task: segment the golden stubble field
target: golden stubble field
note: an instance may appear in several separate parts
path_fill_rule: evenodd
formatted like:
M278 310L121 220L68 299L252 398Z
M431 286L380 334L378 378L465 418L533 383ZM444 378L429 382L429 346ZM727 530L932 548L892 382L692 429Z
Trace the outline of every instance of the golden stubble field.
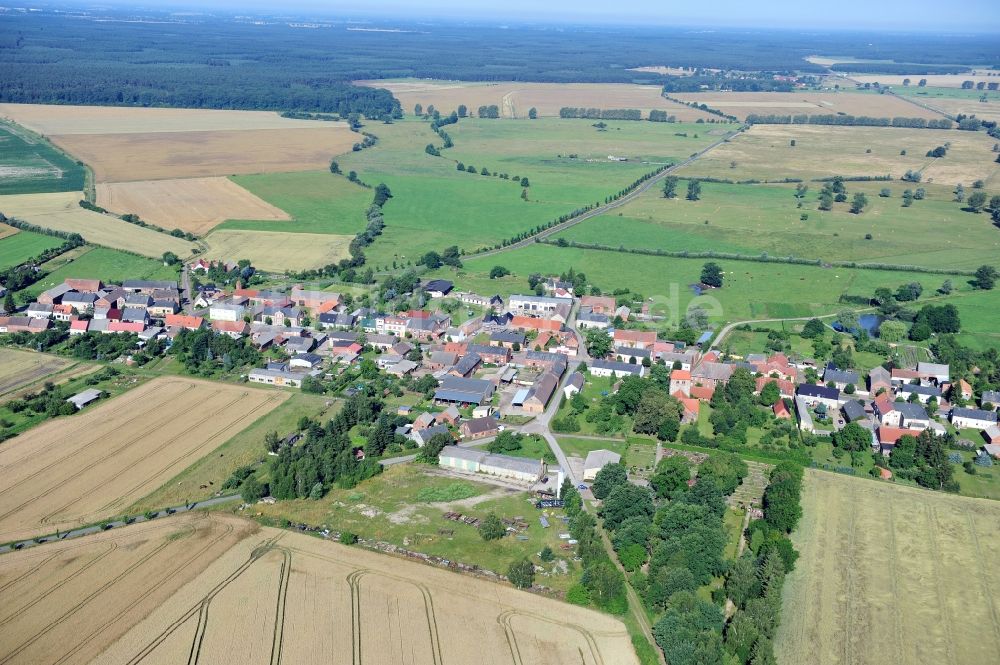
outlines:
M169 229L180 228L198 235L203 235L222 222L231 219L282 221L291 220L288 214L224 177L139 181L115 183L101 183L96 186L97 205L120 214L131 213L137 214L144 220Z
M0 589L8 600L0 610L0 663L89 663L146 665L183 662L219 665L333 664L483 665L632 665L637 664L625 626L612 617L493 583L292 532L260 527L244 519L217 513L178 516L132 526L80 540L47 545L0 557Z
M171 251L181 257L191 255L196 245L189 241L123 221L114 217L80 208L79 201L84 198L82 192L60 192L58 193L27 194L0 196L0 212L44 228L79 234L88 242L106 247L134 252L149 257L160 258L164 252Z
M173 377L157 378L119 397L92 406L78 414L49 421L0 445L0 474L5 479L0 489L0 543L61 531L113 517L242 430L285 400L289 395L277 392Z
M0 348L0 397L8 394L42 379L64 370L73 365L73 361L49 355L14 349Z
M212 231L205 239L209 249L202 255L206 258L229 259L236 257L250 260L255 267L276 271L313 269L335 262L349 255L348 248L353 237L345 235L261 231L225 230Z
M774 645L780 663L910 665L994 663L1000 649L1000 503L874 482L825 472L807 471L803 495L803 518L792 539L801 556L785 584L781 624Z
M847 115L881 117L915 117L929 119L939 119L940 115L890 95L883 95L847 92L821 92L803 91L781 92L738 92L716 91L714 92L676 93L671 95L682 100L704 104L744 120L748 114L775 115L821 115L842 113Z
M53 142L92 168L97 182L112 182L313 170L327 168L332 157L350 150L359 137L344 124L315 122L311 128L209 131L183 131L107 134L70 134L49 136Z
M948 130L800 125L756 125L682 169L678 175L713 177L735 180L798 178L805 180L840 175L847 177L890 175L897 180L908 170L921 171L924 182L952 186L962 182L967 188L976 180L982 179L989 185L1000 169L991 150L995 141L983 133ZM937 159L926 157L927 151L950 142L946 157Z
M399 99L405 113L411 114L416 104L431 105L445 113L449 113L463 103L473 115L480 105L498 105L502 118L528 118L530 108L535 107L539 116L558 117L562 107L582 107L608 109L635 108L647 112L652 109L664 110L685 122L693 122L700 118L708 120L716 116L662 98L660 86L625 84L502 82L492 83L413 79L355 81L357 84L388 89Z
M314 128L320 123L316 121L282 118L277 112L263 111L91 106L24 104L0 104L0 117L4 117L43 135L100 134L279 129Z

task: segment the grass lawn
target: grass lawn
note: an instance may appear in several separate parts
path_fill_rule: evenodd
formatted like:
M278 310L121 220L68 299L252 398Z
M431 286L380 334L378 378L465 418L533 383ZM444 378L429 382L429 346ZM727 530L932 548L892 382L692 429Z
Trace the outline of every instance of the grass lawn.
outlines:
M20 231L0 239L0 271L19 264L30 258L35 256L48 249L60 246L63 242L58 238L25 231Z
M689 285L698 283L705 260L637 255L541 244L536 244L496 256L466 259L463 269L443 268L429 275L452 279L458 287L481 293L520 294L527 290L527 278L531 273L558 274L572 267L586 274L588 280L606 292L623 287L653 300L652 309L670 320L679 311L682 315L690 305L701 305L707 309L710 320L716 322L764 318L807 317L835 312L842 308L841 297L847 295L869 297L879 285L894 288L911 281L921 282L928 292L938 288L947 276L930 274L736 261L718 261L727 275L725 287L696 298ZM511 276L489 280L489 271L498 264L512 271ZM967 288L959 276L952 280L961 288Z
M296 392L290 398L266 415L235 435L216 450L196 462L158 489L129 508L128 513L137 514L149 509L158 509L212 497L220 490L223 482L239 467L260 462L267 459L263 443L266 434L273 430L283 437L295 430L300 417L332 416L339 407L339 402L328 408L324 405L328 398Z
M282 501L272 505L258 505L253 508L269 520L286 519L355 533L362 537L394 543L399 546L504 573L513 561L525 556L539 564L538 553L546 544L556 553L556 561L545 566L549 572L536 578L536 583L564 590L576 582L578 565L559 546L558 534L566 530L559 518L561 510L538 511L530 494L474 481L427 473L428 468L417 464L399 464L351 489L333 489L320 501L304 500ZM493 511L502 518L523 517L528 525L523 542L510 535L486 544L475 527L445 519L442 513L452 511L481 519ZM451 492L468 497L451 501L421 501L417 496ZM537 519L546 514L551 526L545 530ZM558 572L563 565L567 572Z
M560 435L556 438L564 453L568 456L577 456L585 459L587 454L595 450L608 450L620 454L628 464L627 451L627 444L623 441L576 438L571 435L565 436Z
M7 122L0 122L0 169L5 175L0 180L0 195L71 191L78 191L84 189L85 171L83 167L43 139Z
M990 291L976 291L958 294L947 300L958 308L962 324L962 331L958 337L962 343L978 350L983 350L1000 346L1000 290L995 289Z
M104 282L120 284L122 281L131 279L168 280L179 280L177 269L166 266L160 261L142 257L120 251L99 247L87 248L78 254L68 263L56 260L57 267L44 278L21 293L23 297L29 294L34 298L39 293L61 283L67 278L100 279Z
M819 211L817 197L823 185L808 182L809 189L799 209L794 185L702 183L701 199L693 202L684 198L687 180L678 183L679 198L665 199L657 187L613 213L588 220L557 235L570 241L628 248L661 248L671 251L718 251L754 255L791 256L832 261L851 261L948 268L972 269L993 261L1000 248L1000 235L986 213L975 214L963 211L960 204L954 202L951 187L896 182L874 183L846 183L849 198L858 191L866 194L870 204L860 216L849 212L850 202L835 203L831 211ZM923 186L928 197L907 208L902 207L902 191ZM878 196L884 187L892 191L889 197Z
M964 496L984 498L1000 500L1000 462L994 459L994 466L988 467L974 466L975 474L970 474L966 472L962 464L952 464L954 478L960 484L960 493ZM956 452L962 457L963 462L975 459L975 453L962 451L947 451L949 455ZM972 440L978 444L982 442L982 437L977 434Z
M300 172L235 176L230 178L237 184L289 214L294 221L227 221L216 229L227 229L317 233L354 235L366 226L365 211L372 201L373 191L349 181L345 177L325 172Z
M412 119L366 128L380 138L378 146L344 156L338 160L343 171L355 170L367 184L387 183L395 197L385 207L386 231L365 253L377 267L417 260L427 250L439 250L454 244L466 250L489 246L608 196L664 163L684 158L712 140L705 126L649 123L611 123L604 133L592 127L593 122L550 119L500 122L467 118L443 128L454 139L455 147L443 150L441 157L429 156L424 149L427 144L441 145L441 139L431 131L427 122ZM522 187L511 179L495 178L494 173L529 178L528 200L521 199ZM476 167L476 174L456 170L457 162ZM608 161L608 154L629 156L626 162ZM479 175L484 166L491 174Z

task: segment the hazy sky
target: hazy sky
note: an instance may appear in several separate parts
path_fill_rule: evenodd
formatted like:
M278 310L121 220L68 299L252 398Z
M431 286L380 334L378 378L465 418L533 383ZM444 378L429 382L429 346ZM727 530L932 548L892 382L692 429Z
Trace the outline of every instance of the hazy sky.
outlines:
M347 2L340 0L287 0L279 4L269 0L142 0L135 2L112 0L114 4L126 4L164 7L174 5L217 7L235 11L259 9L270 13L297 10L317 14L391 16L437 20L444 18L486 18L515 23L538 21L557 23L587 23L597 21L638 24L797 28L870 30L874 29L956 31L980 32L1000 29L1000 0L955 0L945 3L922 0L839 0L821 3L813 0L714 0L707 2L668 0L631 0L627 2L611 2L605 0L370 0Z

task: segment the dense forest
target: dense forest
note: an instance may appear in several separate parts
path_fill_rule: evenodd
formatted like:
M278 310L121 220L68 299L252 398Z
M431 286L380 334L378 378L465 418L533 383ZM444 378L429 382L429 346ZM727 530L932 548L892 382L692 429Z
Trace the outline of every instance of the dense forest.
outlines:
M965 62L981 66L1000 65L1000 47L987 37L969 36L959 40L927 34L916 41L904 35L878 35L860 33L814 34L759 32L695 31L679 29L581 26L569 32L541 26L487 27L464 24L367 25L387 30L357 29L357 24L327 20L310 29L279 19L250 22L245 19L145 14L95 10L86 13L4 12L0 44L0 101L288 110L345 114L355 112L374 118L400 111L387 91L350 86L351 80L410 76L473 80L587 81L664 83L669 79L653 73L629 71L636 67L655 65L777 71L822 71L802 58L813 53L850 53L856 57L942 64Z

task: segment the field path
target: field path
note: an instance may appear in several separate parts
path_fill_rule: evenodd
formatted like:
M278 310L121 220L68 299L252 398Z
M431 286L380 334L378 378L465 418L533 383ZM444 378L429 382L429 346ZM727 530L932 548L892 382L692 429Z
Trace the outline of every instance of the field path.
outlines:
M707 153L728 141L743 129L739 129L731 132L684 160L665 169L658 174L650 178L632 191L616 200L585 212L562 223L549 228L515 243L496 249L468 255L470 259L497 255L515 249L523 248L536 243L540 240L561 232L582 222L604 214L621 207L636 199L662 180L667 176L684 167L688 166Z

